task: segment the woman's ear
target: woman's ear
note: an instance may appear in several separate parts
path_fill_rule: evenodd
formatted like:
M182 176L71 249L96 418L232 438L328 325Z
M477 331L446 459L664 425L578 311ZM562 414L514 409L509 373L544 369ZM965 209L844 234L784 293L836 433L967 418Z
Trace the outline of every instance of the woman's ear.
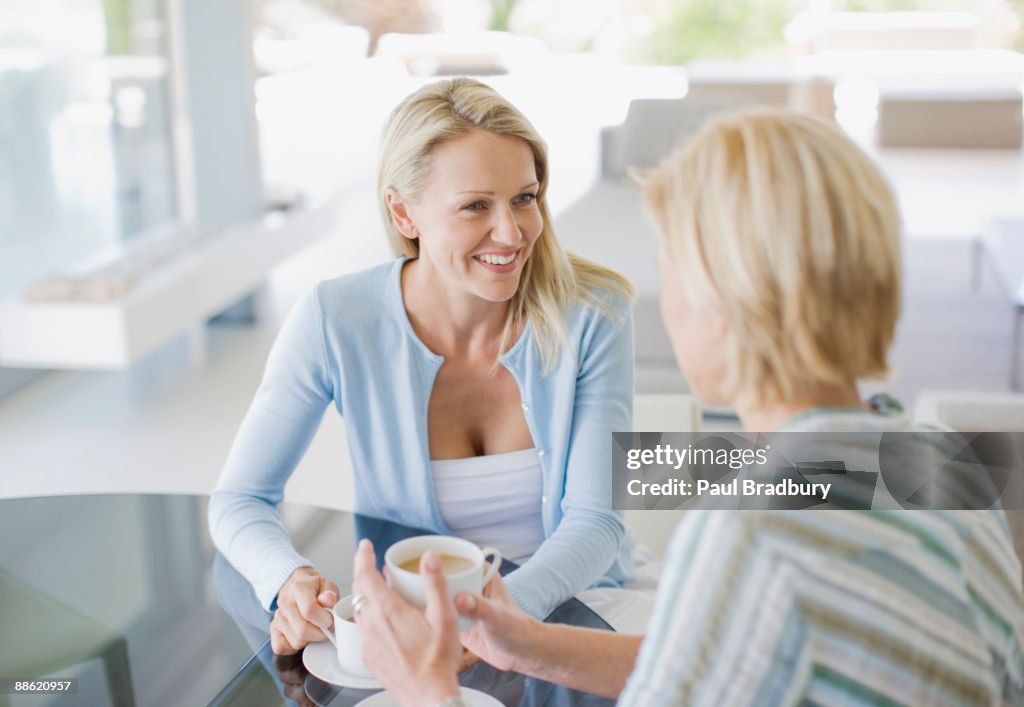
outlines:
M411 240L418 238L419 234L413 222L409 212L408 205L397 191L390 187L385 194L385 201L391 215L392 220L398 230L402 235Z

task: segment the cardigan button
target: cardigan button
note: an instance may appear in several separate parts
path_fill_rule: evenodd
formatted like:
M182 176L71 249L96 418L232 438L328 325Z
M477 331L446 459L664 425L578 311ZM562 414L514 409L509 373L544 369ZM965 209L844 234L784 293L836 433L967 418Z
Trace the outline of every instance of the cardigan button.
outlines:
M522 403L522 409L525 411L529 411L529 405L526 403Z
M538 457L543 457L545 454L545 450L543 449L539 449L537 453L538 455Z
M545 504L549 502L549 496L545 495L542 495L542 503L544 503Z

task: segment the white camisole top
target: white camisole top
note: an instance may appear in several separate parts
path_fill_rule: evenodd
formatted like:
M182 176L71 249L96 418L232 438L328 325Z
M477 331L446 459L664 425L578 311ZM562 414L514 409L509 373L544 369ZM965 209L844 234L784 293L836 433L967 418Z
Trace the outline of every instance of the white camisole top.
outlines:
M512 452L459 459L431 461L437 502L443 521L455 534L483 547L495 547L509 560L521 564L531 556L544 540L541 510L543 487L543 476L537 450L533 448Z

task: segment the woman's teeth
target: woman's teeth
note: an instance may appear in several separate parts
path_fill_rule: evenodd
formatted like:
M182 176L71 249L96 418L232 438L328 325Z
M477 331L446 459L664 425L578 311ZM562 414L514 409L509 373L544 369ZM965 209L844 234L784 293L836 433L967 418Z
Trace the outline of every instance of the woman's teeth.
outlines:
M483 262L494 265L506 265L515 260L516 254L512 254L507 256L501 256L486 254L475 256L475 257Z

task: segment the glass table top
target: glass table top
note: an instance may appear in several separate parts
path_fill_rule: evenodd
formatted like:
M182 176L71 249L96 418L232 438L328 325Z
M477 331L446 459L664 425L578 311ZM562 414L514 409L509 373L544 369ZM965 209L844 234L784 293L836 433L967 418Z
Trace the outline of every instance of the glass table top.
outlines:
M0 705L81 705L353 705L374 693L332 686L307 673L300 656L273 656L268 639L270 616L259 604L250 585L212 546L206 523L206 496L125 494L0 500L0 678L51 679L77 678L77 695L0 695ZM386 547L401 538L426 532L350 513L284 503L279 510L298 550L345 591L351 586L352 558L359 538L371 537L381 558ZM505 705L611 705L610 701L477 664L459 676L462 684L492 694ZM557 610L548 620L607 629L608 625L581 603L572 599ZM503 574L516 566L505 562Z

